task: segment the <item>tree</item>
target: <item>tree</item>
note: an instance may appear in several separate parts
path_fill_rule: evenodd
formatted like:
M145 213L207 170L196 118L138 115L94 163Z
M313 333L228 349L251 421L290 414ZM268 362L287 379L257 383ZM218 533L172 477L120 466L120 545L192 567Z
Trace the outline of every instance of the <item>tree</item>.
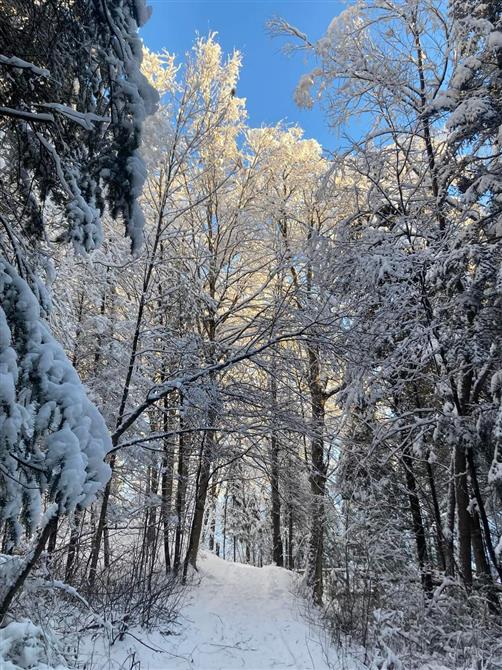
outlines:
M498 8L451 3L456 29L441 3L396 1L354 4L333 20L325 36L315 43L280 19L272 23L273 29L296 39L302 48L315 52L320 65L300 81L296 100L309 107L316 99L324 103L332 125L360 136L349 142L347 152L337 157L326 181L334 196L344 192L353 205L335 227L333 294L346 314L340 348L345 365L345 387L338 399L345 403L347 425L362 424L368 450L360 476L350 481L362 494L378 480L397 483L406 493L420 581L424 594L430 598L437 573L453 571L457 565L467 596L474 584L483 590L489 610L499 611L493 581L501 577L491 533L499 512L487 492L488 477L496 480L497 465L489 467L496 452L493 437L498 400L491 399L489 378L498 368L498 305L494 290L500 259L499 241L490 224L498 221L497 155ZM346 433L340 463L353 462L353 430ZM397 510L384 521L397 530L401 520ZM381 472L382 452L387 454L388 472ZM448 141L442 128L445 112L450 135ZM427 536L428 517L436 536Z
M90 251L102 241L101 218L105 205L104 191L113 216L121 216L134 248L139 249L142 236L142 215L137 201L144 179L144 168L138 152L142 121L155 107L157 96L140 72L141 51L137 28L148 17L143 3L115 0L103 3L71 2L32 3L20 0L5 7L0 22L2 40L0 129L2 136L0 168L0 200L2 288L2 351L4 374L1 441L4 550L11 553L21 539L21 519L28 538L37 534L24 560L12 559L17 566L5 573L0 612L2 619L57 524L58 517L88 505L110 475L103 458L110 446L108 432L100 415L88 399L70 362L52 336L44 319L49 311L49 299L40 276L44 265L40 250L51 234L72 242L77 251ZM50 221L63 219L64 225L50 225Z

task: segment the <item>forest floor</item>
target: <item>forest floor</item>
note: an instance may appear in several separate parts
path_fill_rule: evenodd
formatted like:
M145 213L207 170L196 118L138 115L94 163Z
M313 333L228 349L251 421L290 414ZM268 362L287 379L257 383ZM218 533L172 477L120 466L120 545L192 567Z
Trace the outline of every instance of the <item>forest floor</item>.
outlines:
M291 668L297 670L349 669L357 667L346 656L342 657L328 642L320 627L314 621L315 615L311 612L305 617L305 603L294 594L294 575L287 570L273 566L259 568L226 561L204 551L199 560L199 571L189 589L172 636L159 632L146 635L135 632L144 644L135 641L129 637L112 647L110 657L102 662L94 655L92 668L130 668L125 659L140 661L141 670L236 670L243 668L250 670L262 670Z

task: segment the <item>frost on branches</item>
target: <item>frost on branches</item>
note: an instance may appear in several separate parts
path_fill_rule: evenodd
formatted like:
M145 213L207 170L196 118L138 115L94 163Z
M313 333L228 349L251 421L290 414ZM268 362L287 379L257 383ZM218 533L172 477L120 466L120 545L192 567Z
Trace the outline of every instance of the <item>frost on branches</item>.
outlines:
M23 527L30 536L40 523L44 500L56 502L58 514L67 513L90 502L109 478L109 467L103 460L111 444L104 420L89 400L76 373L59 344L54 340L40 314L40 308L31 290L6 261L0 261L0 293L1 297L0 320L0 438L1 520L10 528L10 538L5 549L9 550L19 542Z
M102 240L101 216L107 201L113 216L122 218L134 250L141 245L143 218L137 202L146 176L139 150L142 124L146 116L154 111L158 96L140 70L142 48L137 29L148 16L142 0L110 0L98 3L75 0L70 2L34 3L30 0L15 0L1 13L0 28L3 52L0 56L0 115L2 139L2 160L0 166L2 181L9 186L2 198L0 213L9 225L13 218L25 236L42 238L47 204L56 205L63 215L64 228L59 231L61 239L70 240L78 251L95 249Z
M139 250L143 234L143 217L138 201L147 174L140 153L142 121L157 107L158 95L141 71L142 45L137 30L150 15L142 0L67 0L41 4L28 0L13 0L1 9L0 24L0 299L0 510L5 558L0 568L0 620L4 616L40 555L51 532L55 533L59 518L86 507L109 479L110 470L103 460L111 445L105 422L88 398L76 372L44 320L48 308L40 268L49 276L56 242L71 242L78 254L96 249L103 239L101 218L106 210L122 221L133 250Z

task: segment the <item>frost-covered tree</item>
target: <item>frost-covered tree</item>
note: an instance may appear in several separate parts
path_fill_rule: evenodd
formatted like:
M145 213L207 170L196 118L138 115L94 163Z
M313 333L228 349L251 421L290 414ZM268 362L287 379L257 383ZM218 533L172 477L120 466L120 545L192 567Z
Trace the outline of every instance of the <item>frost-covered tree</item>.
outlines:
M444 3L429 1L356 2L333 20L325 36L314 44L297 29L277 20L273 25L316 54L319 66L301 80L296 100L307 106L321 100L333 125L355 136L326 179L332 194L344 197L348 208L335 227L333 295L345 311L344 331L338 343L345 370L345 387L339 399L345 408L336 488L343 493L347 528L353 528L362 545L345 558L345 569L357 573L354 562L370 533L382 533L367 556L371 577L378 586L367 595L392 606L392 580L415 583L417 598L402 598L405 608L415 609L421 593L434 601L435 585L440 586L441 602L448 602L448 585L459 587L460 601L475 591L489 612L498 613L496 589L502 573L495 546L501 503L490 487L498 478L499 341L500 337L499 290L500 249L498 188L499 69L498 27L501 13L497 3L452 3L449 14ZM405 517L398 502L394 513L387 495L407 506ZM408 556L415 555L412 576ZM392 575L385 571L392 560ZM401 536L402 552L396 551Z
M334 358L329 351L336 336L338 325L337 312L330 303L328 290L330 270L326 250L333 226L333 199L324 197L323 179L329 167L318 142L304 138L301 130L297 128L285 129L278 127L252 131L250 135L252 145L263 148L259 155L260 179L264 185L264 216L268 218L276 254L275 303L283 306L279 311L277 328L287 319L301 327L309 326L300 346L300 368L304 383L302 391L309 400L309 423L304 428L310 442L308 462L311 494L311 516L307 581L319 603L322 598L322 578L324 519L327 473L329 466L329 401L337 390L337 372ZM276 443L272 434L272 474L274 470ZM275 385L271 385L271 392L276 393ZM270 370L274 380L275 371Z
M292 435L312 436L308 406L307 363L301 348L291 349L287 343L325 319L322 298L313 297L316 291L325 291L326 283L307 286L306 259L320 267L322 238L329 228L329 205L316 195L326 166L317 142L302 139L301 130L278 128L255 130L246 129L244 102L235 95L239 62L238 53L225 60L213 37L199 41L180 67L169 54L146 54L142 68L162 93L162 105L147 123L145 155L149 171L143 202L146 218L144 254L130 263L122 252L108 253L107 248L118 249L111 229L104 249L76 268L63 259L59 270L68 278L57 292L57 327L87 384L115 427L110 463L114 473L101 498L96 516L85 516L80 537L93 536L88 566L90 587L114 579L112 567L124 558L127 541L138 548L129 570L136 585L154 571L179 572L182 566L196 563L201 538L215 546L214 523L221 529L224 505L218 500L235 463L243 459L247 471L253 471L251 455L258 460L266 484L260 487L264 511L273 495L274 518L280 522L282 496L282 525L287 531L288 564L294 564L295 525L303 513L294 493L295 464L302 470L302 484L306 489L310 456L304 460L304 439L288 447ZM277 392L281 447L268 454L269 425L263 427L263 416L269 416L269 378L277 373L268 349L279 342L280 388ZM264 536L250 534L249 555L271 560ZM83 578L90 545L82 538L78 566L68 557L76 580ZM298 403L287 379L290 373L302 377ZM122 529L134 519L148 541ZM73 325L64 328L64 306L73 301L68 316ZM312 291L311 301L299 311L298 300ZM85 276L91 279L84 296L80 288ZM325 336L331 316L322 324ZM298 546L298 557L305 555L304 546ZM283 294L276 293L282 276Z
M46 320L51 302L42 280L50 275L51 240L70 241L79 253L98 247L102 238L101 217L107 204L113 217L121 216L134 250L141 245L143 218L137 201L146 174L139 153L142 120L155 108L157 94L140 72L141 46L137 32L148 14L142 2L125 1L36 3L18 0L3 8L0 24L2 51L0 58L0 87L2 102L0 109L0 207L2 375L0 507L4 552L11 554L25 534L31 541L25 558L6 558L2 566L2 587L0 613L3 617L61 517L88 505L109 477L109 467L102 461L111 445L105 423L88 398L70 361L52 336Z
M105 3L81 1L42 3L20 0L8 4L1 18L2 53L0 57L2 106L0 110L2 138L2 194L1 211L5 237L16 253L20 235L41 239L46 235L71 240L78 250L88 250L98 246L102 236L100 219L107 198L112 216L122 216L127 232L136 248L140 246L142 233L142 214L137 202L145 176L144 166L138 152L142 121L155 107L157 96L140 70L142 52L137 30L149 15L143 3L130 0L109 0ZM64 218L59 227L44 232L48 203L56 205Z
M447 89L439 102L449 112L446 123L449 134L449 142L457 154L457 187L463 195L462 200L470 206L488 196L490 216L485 218L485 226L500 237L499 220L501 203L500 130L502 115L501 91L502 81L502 6L495 0L489 3L459 2L452 0L450 10L453 23L453 33L458 53L458 58Z

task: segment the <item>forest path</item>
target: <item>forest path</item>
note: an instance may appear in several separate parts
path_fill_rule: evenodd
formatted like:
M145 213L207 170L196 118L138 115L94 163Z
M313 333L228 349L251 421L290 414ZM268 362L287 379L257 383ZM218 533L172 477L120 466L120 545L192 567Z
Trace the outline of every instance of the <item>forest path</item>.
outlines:
M321 670L330 667L326 655L331 656L335 654L333 649L324 650L319 638L321 631L308 624L302 617L299 610L300 601L292 594L293 584L293 574L284 569L269 565L262 568L226 561L204 551L199 561L200 584L190 593L190 601L181 612L180 626L184 631L174 651L178 656L169 667L176 668L196 668L202 670L236 670L240 668L251 670L263 670L289 668L300 670Z
M117 642L108 653L108 659L99 665L96 648L94 652L95 667L105 670L129 669L132 661L139 662L141 670L269 670L281 669L306 670L344 670L357 668L345 655L343 659L326 640L321 628L302 617L305 602L294 595L294 575L287 570L273 566L259 568L223 560L208 552L201 552L198 574L189 588L178 619L169 635L156 632L133 631L136 637L126 636L122 642Z

